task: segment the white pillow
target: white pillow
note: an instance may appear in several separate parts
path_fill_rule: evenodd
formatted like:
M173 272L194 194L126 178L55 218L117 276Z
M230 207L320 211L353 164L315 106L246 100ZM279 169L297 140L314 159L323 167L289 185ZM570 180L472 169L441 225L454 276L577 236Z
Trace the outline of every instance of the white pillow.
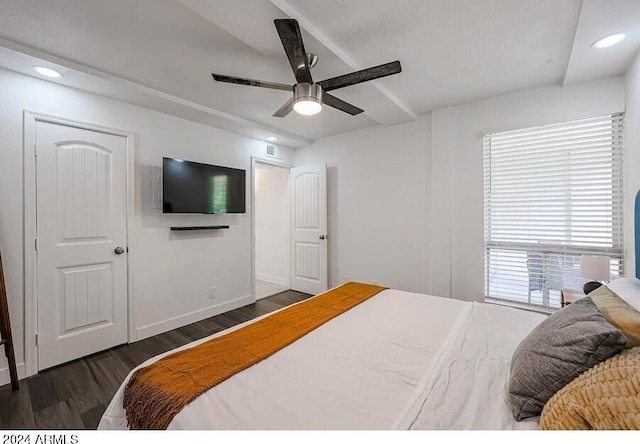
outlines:
M640 279L634 278L629 278L621 277L605 285L636 310L640 311Z

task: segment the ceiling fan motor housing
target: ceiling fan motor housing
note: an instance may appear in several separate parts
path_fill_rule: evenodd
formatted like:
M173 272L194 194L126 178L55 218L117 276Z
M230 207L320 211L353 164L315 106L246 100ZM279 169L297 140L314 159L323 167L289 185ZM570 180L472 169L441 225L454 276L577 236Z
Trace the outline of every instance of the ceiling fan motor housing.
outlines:
M316 102L322 104L322 95L323 93L322 88L319 84L315 83L298 83L294 85L294 103L302 101L311 101Z

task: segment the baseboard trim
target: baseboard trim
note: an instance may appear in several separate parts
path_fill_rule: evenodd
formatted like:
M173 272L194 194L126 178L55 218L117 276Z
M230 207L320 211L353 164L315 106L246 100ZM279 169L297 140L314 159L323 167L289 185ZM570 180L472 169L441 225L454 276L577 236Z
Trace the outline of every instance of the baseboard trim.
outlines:
M10 375L8 367L0 368L0 386L3 386L11 382ZM16 365L16 368L19 380L25 379L25 363L20 363Z
M284 278L280 278L272 276L257 274L256 275L256 280L258 280L266 282L285 287L289 288L289 283L288 279Z
M140 327L136 329L136 336L133 342L148 338L152 336L184 326L252 303L255 301L253 295L246 295L220 304L175 317L155 323Z

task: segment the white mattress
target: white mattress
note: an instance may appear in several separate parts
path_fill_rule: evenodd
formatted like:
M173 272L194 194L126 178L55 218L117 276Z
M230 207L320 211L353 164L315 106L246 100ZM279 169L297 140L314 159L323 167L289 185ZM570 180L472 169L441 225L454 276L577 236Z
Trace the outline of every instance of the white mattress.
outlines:
M186 406L171 422L169 429L331 429L494 429L535 428L538 421L515 423L508 410L504 398L511 354L519 342L545 316L511 308L466 302L395 290L386 290L327 323L272 356L217 385ZM122 404L122 394L128 376L100 420L99 429L127 429L126 419ZM178 350L199 344L228 330L190 344ZM145 361L144 367L172 351Z

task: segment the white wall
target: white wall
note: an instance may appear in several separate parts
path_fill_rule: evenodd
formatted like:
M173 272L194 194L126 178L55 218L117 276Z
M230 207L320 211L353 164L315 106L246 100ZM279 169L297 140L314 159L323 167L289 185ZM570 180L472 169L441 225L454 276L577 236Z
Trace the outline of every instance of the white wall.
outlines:
M133 280L134 309L132 315L138 339L188 323L251 302L251 215L163 215L152 207L150 166L161 166L162 155L250 170L250 156L264 156L266 144L260 141L131 105L0 69L0 81L2 96L0 110L0 236L17 362L24 363L23 208L23 113L25 109L135 132L135 205L129 257ZM176 234L168 230L171 225L219 224L230 224L230 230ZM292 150L283 148L284 161L293 163ZM217 287L217 298L210 301L207 289L212 286ZM0 368L7 366L2 355Z
M431 112L431 156L429 176L430 203L429 214L425 230L429 239L430 248L427 255L427 274L428 278L427 289L428 294L450 297L451 291L451 225L450 202L451 197L450 180L450 160L451 153L450 140L451 108L444 108Z
M378 126L320 140L295 152L296 166L325 161L329 163L329 277L332 286L343 282L345 276L367 282L377 280L384 285L465 300L483 301L483 203L482 138L484 134L553 123L624 111L625 107L625 78L614 77L567 87L553 86L516 92L458 106L443 108L421 116L419 121L385 128ZM627 168L638 164L640 143L626 141ZM639 137L637 119L632 112L627 115L628 138ZM627 75L627 84L634 81L636 107L639 103L638 66L636 61L635 70ZM629 171L625 177L625 187L638 189L638 176ZM630 250L633 239L626 233L626 247Z
M255 241L256 279L288 287L290 283L290 257L289 184L289 169L262 163L256 163L255 180Z
M625 257L627 258L625 276L634 276L636 271L635 250L633 243L634 236L633 219L635 195L640 189L640 52L626 74L625 79L626 106L625 125L625 202L624 209L626 217L624 235L626 240Z
M347 279L368 282L376 281L383 285L399 289L424 292L427 284L427 214L429 194L430 119L428 113L415 122L386 127L376 126L320 140L306 147L296 150L295 160L297 166L326 162L328 167L328 223L329 284L334 287Z
M438 289L447 288L442 281L449 282L452 297L465 300L483 300L483 187L482 136L488 133L560 122L623 111L625 104L624 80L621 76L566 87L554 86L521 91L433 112L434 116L443 113L450 116L433 122L432 135L440 134L439 140L432 139L432 153L442 153L432 158L431 170L441 172L432 184L433 200L443 190L449 190L448 209L441 205L437 211L448 214L452 224L447 233L438 222L430 226L430 236L434 239L449 234L450 253L441 251L447 244L440 238L441 248L429 250L433 258L429 264L437 264L438 257L450 255L451 259L450 275L443 274L446 269L430 270L430 275L438 277ZM627 143L627 150L639 150L640 145L632 146ZM449 294L435 292L439 295L449 296ZM448 131L448 137L442 135ZM442 152L448 150L448 156Z

